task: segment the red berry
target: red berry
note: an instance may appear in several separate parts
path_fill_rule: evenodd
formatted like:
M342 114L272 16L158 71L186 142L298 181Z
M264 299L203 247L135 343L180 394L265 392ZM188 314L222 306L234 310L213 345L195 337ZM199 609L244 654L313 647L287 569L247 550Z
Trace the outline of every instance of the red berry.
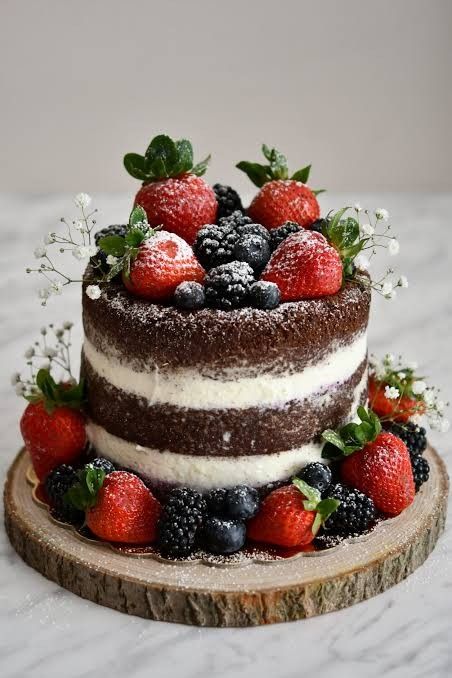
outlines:
M415 486L409 452L404 442L390 432L383 432L378 435L374 442L369 443L362 449L345 458L341 465L340 473L343 481L347 484L356 488L371 498L378 510L388 515L398 515L413 502L415 494Z
M390 399L385 396L385 388L387 384L383 382L379 382L372 378L369 378L369 401L371 409L380 417L387 417L396 422L407 422L415 414L421 415L425 413L425 402L404 396L396 399Z
M26 447L30 454L35 472L39 479L43 481L52 469L64 463L72 463L83 451L86 441L85 418L79 410L64 406L58 406L49 414L46 410L43 401L28 404L23 414L20 423L20 428Z
M180 176L152 182L144 185L138 192L135 198L135 205L141 205L146 212L149 224L154 227L161 226L167 231L175 233L186 240L190 244L194 243L198 231L203 225L215 223L217 212L217 200L213 190L204 179L193 174L185 174Z
M261 504L258 514L248 522L247 536L252 540L287 547L301 546L310 543L314 538L312 528L316 515L316 511L307 511L303 505L305 497L293 484L275 490L266 497Z
M107 541L131 544L146 544L155 541L157 536L157 525L162 507L150 491L138 477L131 473L123 471L116 471L107 475L98 493L96 505L86 511L86 522L91 531L100 538Z
M316 196L306 185L294 180L274 180L265 184L254 198L248 210L249 215L255 223L259 223L270 229L278 228L287 221L295 222L306 229L320 217L320 208Z
M281 295L281 301L295 301L303 299L320 297L337 293L342 285L343 272L341 259L337 251L329 244L324 236L319 233L306 230L302 230L286 238L273 254L260 279L278 284Z
M205 273L187 242L175 234L164 231L158 231L155 235L148 239L140 246L138 254L131 264L129 277L123 276L124 285L135 295L154 301L161 301L171 299L178 285L186 281L203 282Z

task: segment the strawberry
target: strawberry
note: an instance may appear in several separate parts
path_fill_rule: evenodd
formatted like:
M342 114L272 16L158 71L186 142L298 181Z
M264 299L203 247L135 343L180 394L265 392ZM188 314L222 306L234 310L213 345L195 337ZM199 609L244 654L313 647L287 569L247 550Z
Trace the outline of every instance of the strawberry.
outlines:
M90 530L98 537L106 541L130 544L149 544L157 539L157 526L161 511L161 505L151 492L139 478L132 473L124 471L114 471L106 476L104 470L88 464L79 474L79 483L72 487L66 494L66 500L76 508L86 512L85 517L86 523Z
M284 547L291 547L307 545L314 539L320 526L338 506L339 502L333 499L321 500L319 492L295 477L292 485L281 487L271 492L262 502L258 514L248 522L247 536L252 540Z
M325 237L319 233L306 230L302 230L286 238L274 252L260 279L278 284L281 295L281 301L295 301L303 299L320 297L337 293L341 289L343 278L343 270L340 255L327 241Z
M341 478L347 484L356 488L371 498L379 511L391 516L398 515L413 502L415 494L415 486L409 452L404 442L390 432L382 432L373 441L368 443L360 450L346 457L342 463L340 469Z
M303 227L309 228L320 216L320 208L316 196L320 191L313 191L305 185L308 180L310 171L310 165L297 171L289 178L288 166L286 157L274 148L270 149L264 143L262 151L269 164L265 165L243 161L237 164L237 167L246 173L253 183L261 189L251 203L248 213L255 223L259 223L270 229L278 228L287 221L294 222Z
M205 173L210 157L194 166L192 144L186 139L175 141L165 135L158 135L151 142L144 156L133 153L127 154L124 158L124 164L128 172L134 177L143 181L143 185L136 195L134 204L142 206L146 212L148 221L151 226L161 226L166 230L177 234L191 244L195 241L198 230L205 224L215 223L218 205L214 191L200 176Z
M426 406L423 401L403 394L400 398L392 399L387 398L385 394L385 389L388 384L384 382L377 381L374 377L369 378L369 402L372 409L378 416L392 421L406 423L414 415L421 415L425 413Z
M41 369L38 373L36 378L37 390L36 394L27 397L29 403L21 417L20 424L21 433L26 447L30 455L35 472L40 480L44 480L51 470L64 463L71 463L81 455L86 444L85 417L80 409L83 398L83 383L73 386L55 383L48 370Z
M159 231L141 244L135 257L131 262L129 273L123 271L123 281L128 290L138 296L153 301L169 300L180 283L187 281L203 282L205 273L187 242L175 234L164 231Z

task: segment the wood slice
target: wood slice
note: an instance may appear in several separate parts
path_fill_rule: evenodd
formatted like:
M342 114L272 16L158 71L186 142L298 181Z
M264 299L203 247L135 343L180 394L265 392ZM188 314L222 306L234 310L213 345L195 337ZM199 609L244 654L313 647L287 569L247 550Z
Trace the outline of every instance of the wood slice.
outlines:
M12 545L25 562L51 580L82 597L120 611L150 619L204 626L229 626L242 627L296 620L340 609L369 598L400 582L423 563L433 549L444 527L447 507L448 477L444 464L436 452L430 448L425 454L431 466L430 479L417 495L414 503L402 515L381 523L371 534L348 540L330 550L298 555L286 560L250 562L233 564L213 565L206 562L163 562L147 557L132 557L113 550L106 544L84 541L73 531L53 523L47 510L35 502L26 477L30 459L25 452L19 452L9 471L4 494L6 528Z

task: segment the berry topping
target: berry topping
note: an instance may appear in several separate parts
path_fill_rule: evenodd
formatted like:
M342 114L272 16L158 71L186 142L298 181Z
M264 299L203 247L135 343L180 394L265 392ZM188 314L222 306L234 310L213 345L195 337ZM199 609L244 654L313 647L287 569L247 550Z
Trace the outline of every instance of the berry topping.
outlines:
M138 296L154 301L168 300L172 298L177 287L181 282L188 281L202 282L204 277L204 271L196 259L190 246L181 238L173 233L165 231L159 231L141 244L135 257L131 262L129 275L124 271L123 276L123 281L128 290Z
M27 449L31 457L34 469L39 479L43 480L52 469L64 463L69 464L76 460L83 452L86 442L85 417L80 410L83 400L83 383L72 386L67 384L57 384L51 376L48 370L41 369L37 374L36 381L36 388L32 395L26 397L30 401L22 416L20 423L21 432Z
M215 516L211 516L206 519L203 530L203 540L206 550L215 554L231 554L240 550L244 545L246 538L246 528L244 522Z
M369 398L370 406L377 415L398 422L407 422L414 415L422 415L425 411L425 405L422 399L418 399L410 394L410 388L400 388L393 386L387 382L379 381L372 377L369 380Z
M125 471L115 471L106 476L103 469L87 465L79 474L79 483L71 488L66 495L68 500L77 508L86 511L86 524L95 535L103 540L128 544L146 544L155 541L157 533L157 524L160 516L161 508L160 504L150 491L136 475Z
M303 230L288 237L272 255L270 260L262 275L262 280L276 283L279 288L282 301L295 301L304 299L321 297L337 293L341 288L343 277L343 271L340 256L321 234L307 230Z
M106 475L108 475L116 470L115 466L113 464L110 460L101 457L97 457L87 464L97 469L102 469Z
M394 422L386 422L384 425L385 430L389 431L404 441L412 458L416 456L422 455L427 447L426 429L408 421L406 424L398 424Z
M205 498L207 506L209 512L215 515L224 515L225 509L225 500L227 489L225 488L217 488L212 490L207 494Z
M78 477L76 472L72 466L66 464L62 464L51 471L45 479L45 489L52 506L55 510L57 518L65 522L72 524L82 524L84 517L83 512L76 509L64 500L66 494L71 487L78 482Z
M199 493L189 488L177 488L170 493L168 500L163 509L159 525L159 544L163 554L172 557L184 557L192 553L197 543L199 530L203 523L206 515L206 502Z
M243 485L238 486L228 489L225 495L223 513L228 517L243 520L248 520L254 516L257 512L259 507L259 496L256 489Z
M215 222L218 208L215 192L200 176L206 171L209 157L193 167L193 151L191 143L184 139L176 141L165 135L159 135L152 140L144 156L133 153L127 154L124 158L124 164L128 172L134 177L144 182L135 199L135 205L142 205L147 215L150 226L161 226L166 230L177 234L191 244L194 242L197 233L203 224Z
M249 296L250 305L255 308L269 310L276 308L279 305L281 297L279 289L275 283L263 281L257 281L251 285Z
M327 225L327 221L323 218L319 218L313 223L309 226L309 230L325 235L325 229Z
M270 229L277 228L289 220L304 227L308 227L319 218L320 210L315 192L310 189L305 185L309 178L310 166L305 167L297 171L289 178L287 160L284 155L275 149L271 149L263 144L262 151L269 165L264 165L243 161L236 166L245 172L253 183L261 189L253 200L248 210L249 215L255 220Z
M229 186L223 185L217 183L213 187L218 205L217 220L221 219L221 218L230 216L235 210L243 211L243 206L239 194L234 189Z
M174 297L175 302L178 307L187 310L193 310L202 308L205 304L205 293L203 285L197 282L186 281L179 284L175 290Z
M358 535L367 531L375 520L376 514L374 503L368 496L357 490L338 483L330 488L329 495L338 500L340 503L337 509L328 519L325 524L325 532L331 534L345 536Z
M257 267L265 266L264 259L268 249L262 241L268 242L270 237L269 233L263 226L253 223L251 219L240 212L236 211L229 217L221 219L218 225L207 225L200 230L194 246L194 250L201 264L207 269L226 263L239 260L235 252L236 248L246 236L255 235L259 240L254 242L253 250L257 249L257 253L253 255L257 259L256 263ZM242 254L246 259L251 256L246 246Z
M423 456L412 456L411 459L412 468L415 485L416 492L420 489L421 485L428 481L430 468L428 462Z
M205 280L205 285L206 301L207 305L216 308L229 310L245 306L248 300L251 285L254 281L253 269L245 262L233 261L233 262L220 265L210 270L207 274Z
M104 238L110 236L116 236L125 237L127 230L127 225L111 225L104 228L97 232L94 237L96 246L99 246L100 241ZM95 267L100 268L100 272L107 272L109 269L109 265L107 261L107 254L100 248L99 251L91 258L91 262Z
M302 546L311 543L320 527L336 509L339 503L337 500L329 498L321 500L320 493L296 477L292 485L279 488L268 494L262 502L258 513L248 524L248 535L250 539L286 547Z
M328 489L332 480L332 474L329 467L319 462L313 462L306 465L300 472L295 475L312 487L318 490L323 495Z
M248 263L255 272L260 272L266 265L270 258L270 247L267 239L255 234L248 234L240 238L237 242L234 249L234 260L241 261Z
M271 247L272 251L276 250L279 245L289 236L300 231L301 227L297 223L288 221L286 223L270 232L271 243Z

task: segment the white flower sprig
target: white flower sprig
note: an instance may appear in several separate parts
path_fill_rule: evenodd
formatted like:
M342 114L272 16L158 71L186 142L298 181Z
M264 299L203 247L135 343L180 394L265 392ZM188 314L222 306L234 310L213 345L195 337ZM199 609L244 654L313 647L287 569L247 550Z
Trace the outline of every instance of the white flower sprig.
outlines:
M50 246L57 246L60 255L70 251L77 260L84 260L94 257L98 251L98 247L94 244L92 233L96 225L96 221L93 217L97 210L88 211L92 199L87 193L80 193L74 197L74 202L80 211L80 216L72 221L62 217L60 221L65 227L64 232L49 232L44 239L44 244L36 246L34 253L35 259L42 260L38 268L27 268L26 273L37 273L45 279L46 284L38 290L38 296L43 306L47 304L48 297L61 294L65 286L73 282L81 283L82 279L75 279L69 276L56 266L49 252ZM94 269L100 268L100 265L93 262Z
M28 369L28 376L22 376L20 372L15 372L11 378L11 384L18 396L28 397L36 395L38 391L36 384L37 373L42 369L59 372L59 380L72 384L76 382L71 370L71 360L70 355L72 322L66 320L61 327L56 327L52 324L41 328L39 339L25 350L24 355Z
M412 423L420 423L425 416L431 428L443 432L447 432L449 428L449 422L444 415L444 410L450 404L444 402L440 396L440 390L427 384L425 378L416 374L418 367L417 363L404 362L401 356L396 357L388 352L380 362L375 356L371 356L369 363L370 371L370 379L374 381L376 385L374 397L370 403L371 409L376 398L381 391L393 404L393 408L390 414L381 417L382 421L387 420L404 420L407 415Z

